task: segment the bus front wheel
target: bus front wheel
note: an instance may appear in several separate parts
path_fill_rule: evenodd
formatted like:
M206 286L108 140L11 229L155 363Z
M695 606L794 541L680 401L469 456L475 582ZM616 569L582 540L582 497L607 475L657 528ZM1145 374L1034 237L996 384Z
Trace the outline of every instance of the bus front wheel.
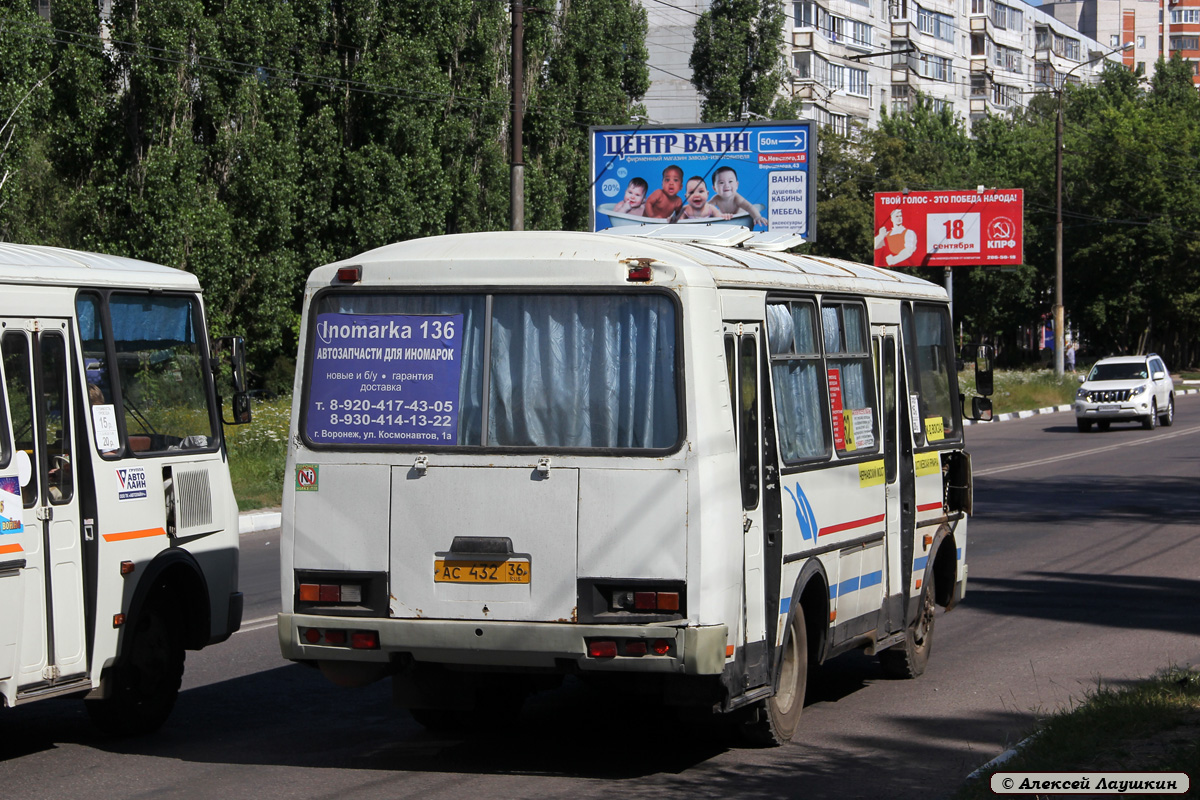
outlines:
M181 685L185 656L179 628L173 616L160 606L148 605L129 634L127 647L106 677L111 682L106 698L84 701L90 718L109 734L120 736L144 735L158 730L171 713Z

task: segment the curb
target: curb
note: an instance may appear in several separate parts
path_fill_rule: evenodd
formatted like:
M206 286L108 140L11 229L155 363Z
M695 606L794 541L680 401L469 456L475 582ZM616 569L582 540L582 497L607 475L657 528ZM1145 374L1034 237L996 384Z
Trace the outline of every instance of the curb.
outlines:
M1034 410L1027 410L996 415L989 422L963 419L964 425L988 424L1009 420L1032 417L1037 415L1070 411L1074 408L1072 404L1065 404L1057 406L1045 407ZM1191 388L1181 389L1175 391L1176 395L1196 394L1200 393L1200 389Z
M277 528L281 526L281 511L248 511L239 513L239 535Z

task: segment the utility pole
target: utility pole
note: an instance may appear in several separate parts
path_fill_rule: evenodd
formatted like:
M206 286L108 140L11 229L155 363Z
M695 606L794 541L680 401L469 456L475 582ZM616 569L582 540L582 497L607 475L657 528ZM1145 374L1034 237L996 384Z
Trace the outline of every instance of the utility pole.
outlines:
M512 113L511 136L511 185L510 189L511 231L524 230L523 130L523 7L520 0L512 0Z

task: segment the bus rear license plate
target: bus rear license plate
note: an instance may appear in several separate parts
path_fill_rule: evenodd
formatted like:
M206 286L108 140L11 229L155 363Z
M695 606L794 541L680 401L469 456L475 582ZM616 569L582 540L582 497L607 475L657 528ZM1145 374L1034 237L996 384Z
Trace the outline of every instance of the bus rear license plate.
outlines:
M493 584L529 584L531 579L531 566L529 561L512 559L503 561L435 560L434 582Z

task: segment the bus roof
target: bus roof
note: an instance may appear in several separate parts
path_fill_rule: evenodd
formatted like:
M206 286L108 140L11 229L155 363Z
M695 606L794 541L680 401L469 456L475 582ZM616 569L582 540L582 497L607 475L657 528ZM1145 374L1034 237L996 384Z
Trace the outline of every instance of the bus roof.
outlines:
M791 289L946 300L944 287L900 272L837 259L797 255L758 247L748 231L730 236L733 226L686 226L697 229L695 240L681 241L673 230L669 239L654 234L667 226L678 231L684 227L666 225L598 233L570 232L489 232L428 237L390 244L315 270L309 278L310 289L332 284L338 267L362 265L364 285L431 286L448 284L493 285L500 281L510 285L583 284L620 280L612 267L648 258L656 269L655 283L664 282L736 288Z
M200 291L200 284L195 275L181 270L139 260L54 247L0 243L0 283L69 286L117 286Z

